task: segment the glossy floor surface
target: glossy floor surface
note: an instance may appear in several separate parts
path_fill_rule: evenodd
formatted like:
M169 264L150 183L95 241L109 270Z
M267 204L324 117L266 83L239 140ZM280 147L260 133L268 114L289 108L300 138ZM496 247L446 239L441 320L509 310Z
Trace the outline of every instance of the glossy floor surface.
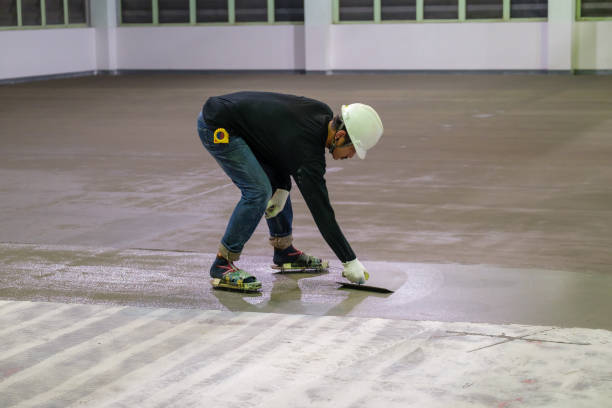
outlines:
M201 145L194 128L197 114L206 97L243 89L266 90L298 94L320 99L337 111L342 103L364 102L376 107L384 122L385 136L364 160L328 161L327 185L339 222L359 258L372 269L372 278L400 290L374 312L401 318L543 324L611 329L612 251L612 76L432 75L353 75L339 76L267 75L151 75L68 79L0 87L0 191L0 242L57 246L58 253L45 252L60 265L47 271L36 246L18 248L3 246L0 296L7 299L48 299L75 296L86 301L112 301L145 305L154 282L139 273L126 276L139 283L138 290L123 297L106 291L104 283L118 273L89 259L91 275L83 275L75 294L64 274L80 263L83 253L141 248L214 254L239 193ZM298 191L294 187L295 245L304 251L337 261L322 239ZM243 266L269 281L271 254L264 221L244 249ZM189 273L189 286L200 288L207 296L183 304L220 308L208 290L206 261ZM11 275L23 269L24 262L43 277L39 286ZM328 306L305 302L297 310L318 314ZM178 269L179 256L162 264L170 270ZM44 281L63 281L59 289L47 290ZM311 298L319 299L318 279L313 279ZM61 250L65 245L84 247L80 250ZM168 305L181 305L168 293ZM158 295L155 304L164 304L164 294ZM400 309L394 298L402 298Z
M608 355L595 349L585 351L591 365L609 359L608 330L612 330L612 137L612 76L474 75L243 75L156 75L104 76L0 86L0 298L7 309L0 331L29 322L30 317L9 311L28 307L30 300L61 313L62 304L79 303L103 312L124 306L138 315L159 307L174 313L225 312L247 326L252 316L295 315L295 320L328 317L338 324L359 319L411 322L424 321L451 322L533 325L539 327L596 329L566 334L569 343L590 342L608 347ZM327 185L339 223L358 256L372 274L371 283L395 290L389 295L339 289L341 266L320 236L297 188L293 189L295 245L306 252L332 260L332 269L323 275L278 275L269 268L272 253L264 221L246 246L239 264L264 282L261 294L249 295L211 290L208 269L239 193L200 144L195 127L197 113L208 96L246 89L292 93L320 99L337 111L342 104L360 101L376 107L386 128L381 143L369 152L366 160L327 161ZM592 402L606 396L599 386L609 384L609 370L593 373L577 368L579 375L554 379L550 390L561 384L569 390L565 398L546 400L554 406L587 406L567 398L574 390L588 390ZM35 363L0 354L0 386L11 378ZM478 406L519 407L518 393L493 399L489 396L461 401ZM422 406L434 406L447 382L428 390ZM391 357L427 360L434 348L412 354L419 346ZM55 324L43 315L31 327L39 337ZM574 343L559 348L559 360L571 365ZM3 402L28 405L19 389ZM324 394L307 387L310 404L329 391L330 376ZM60 385L41 382L37 399ZM198 387L179 406L196 406ZM390 391L396 383L371 382L367 386ZM510 326L492 326L491 332L500 337ZM241 360L252 369L265 361ZM536 371L531 356L520 363ZM458 397L454 393L439 406L447 406ZM390 405L398 395L390 392L384 404ZM235 406L236 400L230 398L218 406ZM345 400L337 406L351 406L360 401ZM237 378L229 375L220 390ZM374 336L388 337L383 329ZM368 399L362 406L377 406Z

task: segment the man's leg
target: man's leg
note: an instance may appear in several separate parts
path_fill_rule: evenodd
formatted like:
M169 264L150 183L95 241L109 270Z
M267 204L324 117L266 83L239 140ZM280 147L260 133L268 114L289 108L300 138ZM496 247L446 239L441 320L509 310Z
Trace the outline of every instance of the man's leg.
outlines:
M263 170L249 147L243 139L230 134L229 143L221 143L215 144L213 138L213 130L207 128L200 116L198 123L198 132L204 146L215 159L224 171L241 191L241 198L235 208L229 221L219 249L219 256L211 270L211 275L216 278L228 268L233 268L232 262L238 260L245 244L253 233L264 213L268 201L272 195L271 186L267 176ZM224 262L218 258L226 260L229 265L220 265Z
M292 225L293 215L291 201L291 197L289 196L282 211L275 217L266 219L268 225L270 236L270 244L275 248L285 249L292 245Z
M304 253L293 246L292 227L293 214L290 197L288 197L284 208L276 217L267 219L270 236L270 243L274 248L273 263L279 266L290 264L293 266L288 269L297 270L303 269L314 270L322 270L327 268L327 264L319 259Z

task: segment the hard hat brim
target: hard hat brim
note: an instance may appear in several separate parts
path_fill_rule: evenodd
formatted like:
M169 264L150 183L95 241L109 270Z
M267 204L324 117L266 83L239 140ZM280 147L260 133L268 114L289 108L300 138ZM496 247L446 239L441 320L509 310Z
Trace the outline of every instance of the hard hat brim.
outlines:
M361 160L365 159L366 155L366 150L362 148L356 143L353 144L353 145L358 156ZM342 105L341 108L341 112L344 119L348 106L348 105ZM345 121L345 123L346 129L350 137L350 132L348 128L348 126Z
M359 158L363 160L366 156L366 150L356 145L354 145L355 150Z

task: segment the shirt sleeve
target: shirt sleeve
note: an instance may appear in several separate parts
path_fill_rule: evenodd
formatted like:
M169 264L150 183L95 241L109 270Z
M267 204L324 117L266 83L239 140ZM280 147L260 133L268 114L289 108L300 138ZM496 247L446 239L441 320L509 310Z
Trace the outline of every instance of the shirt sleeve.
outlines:
M322 164L316 163L307 163L298 168L294 176L295 181L309 209L320 232L327 243L339 259L343 262L354 260L356 256L347 240L344 236L336 220L334 211L329 200L328 192L324 176L324 168Z

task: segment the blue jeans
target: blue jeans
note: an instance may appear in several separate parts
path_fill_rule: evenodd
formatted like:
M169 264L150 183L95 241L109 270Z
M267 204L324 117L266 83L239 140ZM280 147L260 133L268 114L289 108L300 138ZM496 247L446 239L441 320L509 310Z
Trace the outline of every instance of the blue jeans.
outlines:
M232 214L221 242L223 246L231 252L239 254L248 240L249 240L264 214L268 201L273 193L273 188L267 175L247 144L241 137L233 133L229 136L229 143L225 144L221 143L215 144L213 139L214 129L207 127L200 112L197 123L199 136L204 146L234 183L241 190L241 197ZM275 217L267 220L271 237L284 237L292 234L292 223L293 215L290 197L288 198L284 209Z

